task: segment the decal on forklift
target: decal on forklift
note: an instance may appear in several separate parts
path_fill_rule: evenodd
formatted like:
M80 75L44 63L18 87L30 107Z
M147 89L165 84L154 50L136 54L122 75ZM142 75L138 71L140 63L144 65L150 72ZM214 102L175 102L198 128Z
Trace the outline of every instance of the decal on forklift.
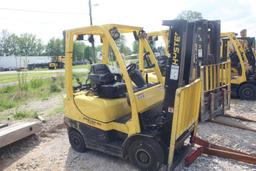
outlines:
M180 52L180 44L181 38L176 31L174 34L174 43L173 52L172 63L170 73L170 79L173 80L178 80L179 72L179 61L178 56Z
M179 70L179 66L177 65L171 65L170 75L170 79L173 80L178 80Z
M199 48L198 51L198 57L202 58L203 57L203 53L201 48Z
M164 91L164 87L162 86L161 86L157 88L159 92L160 91Z
M144 98L144 94L139 94L138 96L137 94L138 100L140 100Z
M96 125L101 126L102 124L101 123L94 120L90 119L86 117L83 117L84 120L87 120L85 121L92 125Z
M179 64L179 59L176 57L178 56L180 52L180 47L179 49L181 39L177 32L175 32L174 37L174 44L173 51L172 64L177 65Z

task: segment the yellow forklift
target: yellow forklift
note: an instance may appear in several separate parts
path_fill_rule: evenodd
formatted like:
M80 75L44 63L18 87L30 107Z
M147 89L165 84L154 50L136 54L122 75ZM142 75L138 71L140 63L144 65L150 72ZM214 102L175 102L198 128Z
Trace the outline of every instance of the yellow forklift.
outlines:
M256 58L254 50L253 51L252 45L248 44L249 45L245 49L239 40L238 38L237 40L236 34L232 32L221 33L222 47L222 57L225 59L230 59L231 61L231 79L232 91L232 95L241 99L248 100L256 100L256 75L255 64Z
M153 53L147 41L145 31L140 27L111 24L107 25L84 27L65 31L65 53L66 57L65 72L66 95L64 100L65 108L65 112L64 122L67 127L69 139L72 148L79 152L84 152L87 148L93 149L129 160L140 169L145 170L158 170L163 164L169 169L174 168L187 151L185 144L185 140L189 137L196 134L201 92L201 83L200 79L191 80L189 84L186 84L185 77L178 73L183 73L184 59L185 48L181 48L185 35L183 30L177 31L175 35L176 42L175 47L180 49L180 51L170 51L175 57L175 61L170 59L170 65L166 70L168 74L164 81ZM72 72L73 46L74 40L81 41L87 37L100 36L102 43L102 59L100 63L91 64L90 72L83 76L88 78L84 84L79 81L79 85L74 87L73 84L74 77ZM157 81L153 83L149 83L147 74L141 73L136 64L132 63L126 66L125 59L121 54L116 44L121 34L130 32L133 33L135 38L140 42L140 56L145 52L148 54L150 62L154 65L151 69L157 74ZM113 52L114 58L117 63L119 73L115 73L111 72L108 65L110 61L110 51Z
M230 108L230 69L231 69L229 60L221 61L220 56L220 50L219 46L220 42L220 21L215 21L199 20L199 21L188 23L186 36L187 34L187 50L185 56L187 63L185 63L185 72L190 74L187 79L191 79L192 80L197 77L201 77L202 81L203 81L201 101L200 116L200 121L212 120L215 116L224 115L225 111ZM171 23L169 34L166 30L164 31L155 32L149 33L148 37L149 41L157 41L159 36L164 37L163 40L173 42L170 38L172 24ZM151 65L146 62L145 61L146 65L140 66L140 70L148 72L150 82L157 78L156 77L155 73L150 70ZM163 56L161 57L157 57L159 66L163 77L166 73L165 70L167 63L163 61ZM165 51L168 51L168 43L165 43ZM146 55L145 58L140 60L148 61L148 57ZM177 24L179 21L178 19L177 21L172 21ZM151 43L152 46L156 43Z

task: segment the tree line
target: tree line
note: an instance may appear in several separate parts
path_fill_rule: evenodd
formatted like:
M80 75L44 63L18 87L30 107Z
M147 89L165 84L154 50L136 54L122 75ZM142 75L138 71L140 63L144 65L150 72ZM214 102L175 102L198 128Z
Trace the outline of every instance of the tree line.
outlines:
M0 34L0 56L60 56L64 55L64 43L63 39L56 38L52 38L46 43L48 44L43 44L42 40L38 38L34 35L30 33L26 33L19 35L14 34L16 33L11 33L4 29ZM92 50L91 46L89 46L82 42L74 42L74 57L78 60L91 58L92 54ZM138 42L134 41L132 45L132 50L125 44L127 43L125 37L121 35L121 37L116 42L119 49L124 55L128 55L132 53L138 53ZM185 19L189 21L193 21L204 18L200 12L193 11L187 10L189 11L182 11L175 19ZM101 46L96 46L96 54L101 52Z
M46 43L48 44L43 44L42 40L34 35L30 33L26 33L19 35L17 35L13 33L8 32L7 30L3 30L0 34L0 56L60 56L64 55L64 43L63 39L57 38L52 38ZM86 45L84 42L75 41L74 44L74 54L75 59L80 61L84 59L88 59L92 57L92 50L91 46ZM117 45L122 53L126 55L130 54L138 49L137 44L135 46L132 50L126 45L126 40L124 36L121 36L119 40L116 41ZM96 54L101 52L101 45L97 45L95 49L96 50Z
M0 56L63 56L64 54L64 40L59 38L52 38L45 44L43 44L42 40L34 35L30 33L26 33L19 35L17 35L13 33L11 33L6 30L2 30L0 34ZM90 58L92 54L92 50L91 47L86 45L82 42L74 42L74 56L76 60L80 61L87 58ZM96 50L100 49L96 46Z
M43 56L47 55L52 56L59 55L63 55L64 51L64 43L62 39L56 39L54 38L50 39L46 45L43 44L42 40L38 38L34 35L30 33L26 33L19 35L14 34L16 33L11 33L6 30L2 30L0 34L0 56Z

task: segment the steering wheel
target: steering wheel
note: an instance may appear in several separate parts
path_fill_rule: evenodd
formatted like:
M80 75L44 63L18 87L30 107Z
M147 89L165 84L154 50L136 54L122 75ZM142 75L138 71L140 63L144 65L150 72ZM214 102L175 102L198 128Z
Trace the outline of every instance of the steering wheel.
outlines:
M129 74L133 72L137 67L138 66L134 63L129 64L126 68L127 70L127 71Z

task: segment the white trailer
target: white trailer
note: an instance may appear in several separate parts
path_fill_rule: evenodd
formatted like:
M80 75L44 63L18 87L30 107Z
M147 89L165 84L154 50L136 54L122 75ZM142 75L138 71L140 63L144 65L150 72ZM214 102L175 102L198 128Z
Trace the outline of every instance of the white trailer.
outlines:
M48 56L27 56L29 57L21 56L0 56L0 70L3 69L1 70L5 69L12 70L20 68L28 68L26 67L30 64L47 64L52 61L52 57Z

